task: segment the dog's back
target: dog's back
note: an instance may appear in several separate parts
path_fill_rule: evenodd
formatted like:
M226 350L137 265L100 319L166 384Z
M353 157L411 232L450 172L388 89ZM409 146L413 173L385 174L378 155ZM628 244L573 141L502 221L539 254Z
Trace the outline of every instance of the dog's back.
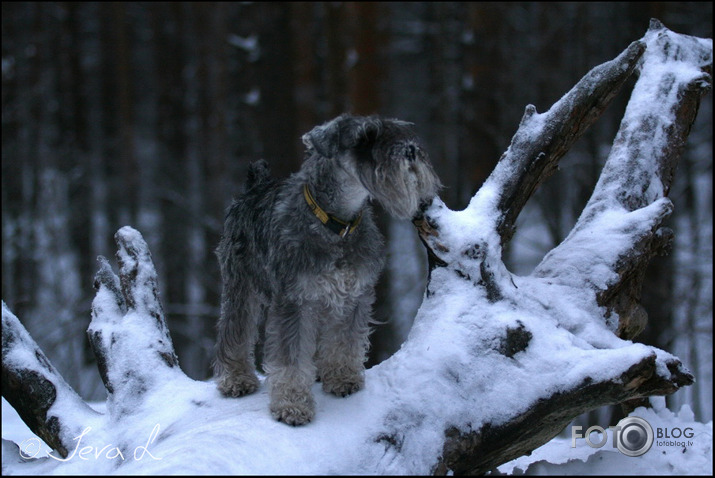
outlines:
M271 175L267 162L263 159L252 163L248 169L245 190L235 198L226 212L224 230L221 240L216 250L224 283L231 277L240 281L245 274L238 274L234 269L238 264L242 267L260 266L262 262L254 259L266 256L269 247L268 226L265 216L265 211L271 210L277 189L277 182ZM266 277L258 271L249 271L254 281L258 282L257 278ZM260 288L268 290L268 286ZM261 286L257 282L254 286Z

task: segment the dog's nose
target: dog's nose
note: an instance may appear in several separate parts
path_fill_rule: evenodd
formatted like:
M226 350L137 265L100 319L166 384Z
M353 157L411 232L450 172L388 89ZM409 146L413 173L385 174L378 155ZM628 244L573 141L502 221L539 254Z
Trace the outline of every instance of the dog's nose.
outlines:
M411 144L406 147L405 154L406 158L410 161L414 161L416 158L416 149L414 145Z

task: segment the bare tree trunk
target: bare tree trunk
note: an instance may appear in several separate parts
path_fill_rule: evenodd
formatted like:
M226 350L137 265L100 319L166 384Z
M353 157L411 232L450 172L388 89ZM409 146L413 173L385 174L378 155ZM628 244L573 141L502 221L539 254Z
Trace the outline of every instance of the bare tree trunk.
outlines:
M267 26L259 34L259 41L261 45L262 59L256 66L257 79L260 83L260 101L258 105L258 119L260 126L262 149L262 155L267 158L277 158L281 159L271 165L277 176L286 177L300 163L297 136L297 109L294 98L295 74L292 51L291 18L293 11L287 4L279 2L267 2L256 4L259 10L268 21Z

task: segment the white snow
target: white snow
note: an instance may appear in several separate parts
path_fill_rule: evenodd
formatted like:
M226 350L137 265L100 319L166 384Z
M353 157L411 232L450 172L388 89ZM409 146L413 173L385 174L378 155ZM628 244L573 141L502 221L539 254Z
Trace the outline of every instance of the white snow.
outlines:
M593 302L576 296L580 289L546 283L542 278L514 277L517 294L489 307L472 284L444 268L433 271L432 283L447 291L424 301L406 343L393 357L368 371L365 390L344 399L323 394L318 383L314 386L317 414L314 422L296 429L274 421L269 414L266 387L262 386L258 393L238 399L221 398L214 383L193 381L168 368L153 370L157 385L131 412L116 419L105 413L79 441L72 457L65 463L48 456L3 401L3 438L19 444L34 460L22 464L19 453L10 442L3 442L3 472L9 474L377 474L428 473L444 442L444 430L453 425L463 430L476 429L485 421L497 424L519 411L526 411L536 399L555 391L567 389L589 376L596 380L616 376L636 360L654 353L652 348L617 339L599 319L599 314L576 305ZM506 328L521 323L534 335L528 348L509 359L494 350ZM678 469L693 473L705 473L713 461L696 454L679 454ZM560 463L580 454L556 439L551 445L563 450ZM712 424L700 426L699 443ZM639 470L629 467L618 474ZM692 422L682 419L681 428ZM599 472L596 463L589 470Z
M558 437L534 451L530 456L524 456L498 467L500 473L515 474L528 470L526 474L560 475L711 475L713 470L712 461L712 420L706 424L695 422L689 406L684 405L677 414L666 408L662 397L652 397L651 402L653 409L638 408L629 415L645 419L651 426L656 437L660 428L661 433L676 434L682 438L655 438L651 449L640 457L628 457L612 446L613 438L613 431L603 426L608 436L607 444L600 448L591 448L584 439L576 440L576 446L572 448L572 436Z
M322 462L304 463L298 452L279 464L270 450L279 445L283 453L289 453L292 444L301 444L310 439L317 456L332 456L345 450L345 446L336 447L333 436L320 426L293 429L295 436L276 444L272 431L285 425L274 422L265 412L267 396L263 393L243 398L240 407L228 400L219 398L210 384L203 389L204 397L211 401L211 411L194 417L186 416L179 426L161 427L183 412L180 405L198 399L193 395L201 385L178 391L171 404L178 409L172 409L166 404L165 411L136 424L137 445L124 452L123 457L117 454L117 443L108 442L87 451L81 456L78 449L69 461L62 462L49 457L51 450L27 428L9 404L2 399L2 431L3 437L2 460L3 474L88 474L228 474L256 470L269 474L325 474L331 472L320 468ZM695 422L687 405L676 414L664 407L657 409L638 408L630 415L645 418L654 429L692 429L693 438L673 440L656 440L651 450L641 457L627 457L611 446L612 437L610 429L607 445L599 449L589 447L583 439L577 440L575 449L571 447L571 436L555 438L532 453L500 466L498 471L509 474L519 474L528 468L528 474L647 475L671 474L706 475L712 474L712 422L705 424ZM317 394L318 413L338 415L345 421L352 421L371 405L357 396L345 401L345 406L338 409L327 408L325 402L342 400ZM341 445L352 445L361 434L355 426L356 432L341 439ZM253 454L234 454L234 450L256 442L262 446L251 446ZM251 422L239 419L244 413L264 415L262 420ZM387 453L377 460L388 463L397 457ZM164 438L162 442L152 441L155 428ZM27 461L19 458L18 444L26 456L33 458ZM103 411L104 404L91 404L99 411ZM85 447L85 442L81 442L80 449Z

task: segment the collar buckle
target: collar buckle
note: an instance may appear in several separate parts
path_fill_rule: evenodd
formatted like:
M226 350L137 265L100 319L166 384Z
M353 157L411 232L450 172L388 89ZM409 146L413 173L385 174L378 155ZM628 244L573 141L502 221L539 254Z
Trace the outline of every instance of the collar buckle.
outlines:
M362 212L352 221L347 222L334 217L326 213L317 203L310 192L308 185L305 183L303 190L305 200L311 210L320 221L329 229L337 234L343 239L353 232L356 229L360 222L362 217Z

